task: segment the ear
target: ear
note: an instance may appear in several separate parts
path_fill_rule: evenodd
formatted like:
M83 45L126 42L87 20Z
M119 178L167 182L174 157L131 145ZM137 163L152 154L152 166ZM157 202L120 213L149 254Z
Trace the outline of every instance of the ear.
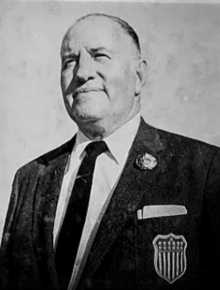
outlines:
M137 64L136 71L136 79L135 90L135 94L136 96L140 94L143 86L144 86L146 82L147 68L147 62L144 60L140 59Z

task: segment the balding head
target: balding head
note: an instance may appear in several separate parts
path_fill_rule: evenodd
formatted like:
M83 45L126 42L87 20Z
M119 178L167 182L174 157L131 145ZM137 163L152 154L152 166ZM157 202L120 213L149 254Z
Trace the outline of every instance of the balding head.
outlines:
M120 30L118 31L122 32L129 42L129 45L131 45L134 52L134 54L136 58L140 58L141 56L141 49L138 36L134 29L124 20L118 17L101 13L91 13L77 19L74 23L68 30L66 34L64 36L61 48L61 56L64 46L66 38L67 40L70 36L72 31L76 26L79 23L86 20L90 20L92 21L96 18L102 19L100 18L102 18L112 22L116 27L117 32L119 27Z

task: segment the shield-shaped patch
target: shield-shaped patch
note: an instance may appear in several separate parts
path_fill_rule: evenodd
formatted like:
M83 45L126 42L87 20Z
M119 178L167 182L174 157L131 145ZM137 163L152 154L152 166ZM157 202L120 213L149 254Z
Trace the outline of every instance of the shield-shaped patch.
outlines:
M157 235L153 241L154 251L155 249L154 256L154 263L155 269L158 275L167 281L171 284L178 279L185 273L187 265L186 258L186 251L187 243L185 239L182 235L175 235L171 233L167 235Z

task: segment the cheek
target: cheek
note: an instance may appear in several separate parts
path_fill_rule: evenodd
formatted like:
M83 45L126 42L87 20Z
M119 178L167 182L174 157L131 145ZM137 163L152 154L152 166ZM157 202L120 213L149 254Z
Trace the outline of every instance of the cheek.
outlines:
M73 99L71 95L64 95L64 101L66 105L66 106L71 107L72 107L73 103Z
M72 77L72 73L71 73L67 71L68 72L63 72L61 75L61 87L64 93L67 90L70 85L72 81L73 75Z
M122 100L128 96L126 95L133 93L134 91L134 85L135 81L134 77L135 77L133 73L132 73L130 69L121 70L116 73L109 75L108 79L106 79L106 87L109 94L109 98L113 98L122 99Z

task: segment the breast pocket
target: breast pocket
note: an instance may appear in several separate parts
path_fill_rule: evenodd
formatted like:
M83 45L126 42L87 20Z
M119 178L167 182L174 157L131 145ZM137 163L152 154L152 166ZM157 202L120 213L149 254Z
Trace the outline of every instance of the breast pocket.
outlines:
M145 275L150 276L154 283L164 283L165 287L175 282L185 275L185 272L187 268L187 244L190 239L188 217L187 213L174 215L162 214L154 214L150 215L145 213L141 216L143 218L137 217L136 228L136 240L138 259L139 263L138 265L140 269L144 269L142 274Z

